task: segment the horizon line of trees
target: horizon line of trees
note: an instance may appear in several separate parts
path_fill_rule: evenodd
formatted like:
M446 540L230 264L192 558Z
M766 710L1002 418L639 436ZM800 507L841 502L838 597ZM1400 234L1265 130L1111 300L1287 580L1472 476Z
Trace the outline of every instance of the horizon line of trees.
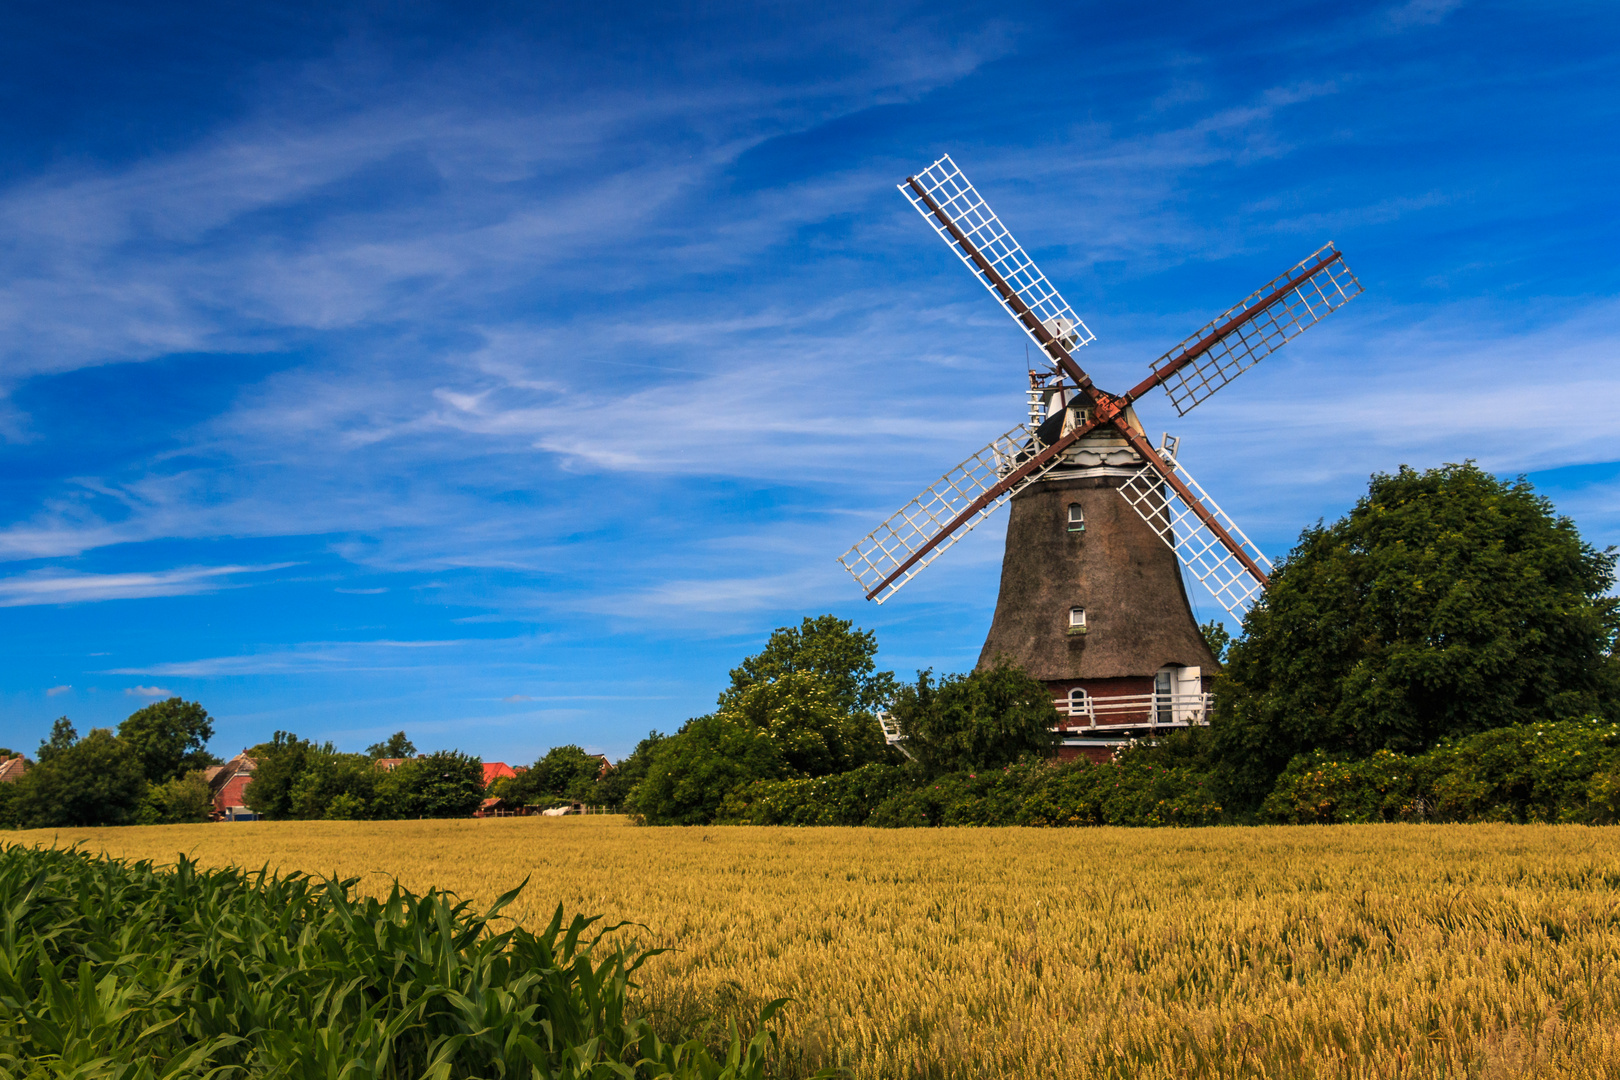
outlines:
M553 748L515 778L502 778L485 789L482 759L450 749L422 755L403 730L359 753L340 753L331 742L318 743L278 730L271 739L243 751L257 763L243 796L245 806L268 819L368 820L470 816L491 794L511 805L550 807L566 801L618 806L626 794L622 777L602 768L604 759L574 744ZM0 784L0 828L45 828L196 823L212 820L215 803L206 770L225 763L205 748L214 733L213 721L202 705L175 697L139 709L114 729L97 727L81 738L69 717L58 718L20 779ZM26 755L0 746L0 761ZM391 770L376 767L383 759L400 759Z
M1235 636L1215 622L1202 627L1222 665L1209 727L1130 748L1110 763L1055 765L1057 714L1045 685L1003 658L986 669L937 677L928 669L906 684L876 667L876 635L829 614L773 631L763 649L734 668L714 710L667 735L654 731L612 769L576 745L552 748L523 773L483 788L480 759L451 751L419 756L404 732L353 755L282 732L249 751L259 763L246 803L270 818L368 819L471 814L488 795L528 807L580 801L624 809L648 824L768 823L1197 824L1267 820L1336 820L1321 799L1422 820L1438 805L1459 818L1607 820L1620 793L1620 601L1613 597L1616 549L1596 550L1522 478L1508 483L1466 463L1372 476L1367 494L1339 521L1306 529ZM74 824L193 820L211 724L201 706L174 698L80 740L65 717L41 745L40 762L18 785L0 785L0 822ZM905 756L886 743L874 714L886 708L907 738ZM1384 773L1408 777L1398 796L1361 789ZM1514 766L1507 745L1520 746L1531 765ZM1514 742L1524 728L1561 733ZM71 791L71 777L93 773L96 782ZM406 759L390 772L374 767L381 757Z

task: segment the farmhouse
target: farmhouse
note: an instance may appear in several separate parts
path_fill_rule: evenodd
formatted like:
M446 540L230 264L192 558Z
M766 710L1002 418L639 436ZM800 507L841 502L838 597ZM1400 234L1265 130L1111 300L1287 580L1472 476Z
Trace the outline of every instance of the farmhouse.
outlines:
M23 755L18 754L0 763L0 783L14 782L22 777L27 771L29 767L29 762Z
M245 805L244 792L252 780L257 762L244 751L231 759L223 765L208 769L205 775L211 789L214 819L223 821L256 820L258 816Z

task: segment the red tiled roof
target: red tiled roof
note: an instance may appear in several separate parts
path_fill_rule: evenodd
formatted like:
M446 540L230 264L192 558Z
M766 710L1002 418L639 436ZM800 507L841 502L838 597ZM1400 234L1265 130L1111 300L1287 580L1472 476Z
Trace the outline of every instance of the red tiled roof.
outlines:
M517 774L514 769L503 762L484 762L483 767L483 781L486 788L496 779L505 778L514 778Z

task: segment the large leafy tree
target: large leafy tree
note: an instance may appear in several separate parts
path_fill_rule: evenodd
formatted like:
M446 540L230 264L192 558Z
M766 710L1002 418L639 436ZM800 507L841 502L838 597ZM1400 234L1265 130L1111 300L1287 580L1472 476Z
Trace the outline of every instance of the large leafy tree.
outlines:
M291 816L302 819L367 819L375 815L378 788L386 774L380 771L370 755L337 753L320 747L309 754L291 788L289 802Z
M79 738L75 727L68 717L62 715L53 724L50 736L41 742L35 756L40 763L47 762L58 753L74 746Z
M243 794L244 803L255 812L272 821L297 817L294 800L296 790L304 774L319 757L335 754L335 748L329 743L320 747L289 732L276 731L271 741L251 748L248 753L256 762L252 780L246 787Z
M588 754L583 748L571 744L552 748L528 770L514 778L499 782L499 787L490 792L510 801L531 805L552 805L559 802L591 802L603 762L600 756Z
M147 786L139 758L131 747L108 729L95 729L71 744L57 746L17 782L9 812L21 826L31 828L120 825L134 821Z
M1616 600L1604 595L1613 584L1616 556L1584 543L1570 519L1561 516L1523 480L1504 482L1470 464L1374 475L1367 495L1342 520L1306 530L1231 647L1219 687L1212 736L1229 805L1256 806L1294 755L1316 749L1358 757L1383 749L1409 754L1426 750L1442 739L1518 723L1575 716L1614 707L1618 691L1613 648L1620 623Z
M874 715L864 708L850 709L851 702L860 700L842 693L838 681L814 670L786 670L773 678L728 691L721 699L720 715L770 736L789 772L810 778L844 772L885 758L885 742Z
M212 718L199 703L185 701L177 696L147 706L133 713L120 724L118 734L140 758L147 781L156 784L183 778L188 772L219 763L205 749L214 732Z
M470 816L480 805L485 797L481 759L453 751L441 751L403 762L380 780L377 787L377 816L396 818L441 818Z
M854 628L851 621L825 615L774 631L761 652L747 658L730 673L730 685L720 694L715 714L693 720L650 752L646 776L627 804L650 822L693 823L710 820L731 787L761 779L834 774L885 758L887 751L874 714L895 691L893 673L876 669L876 635Z
M832 707L845 714L871 713L883 707L893 693L896 685L892 672L876 670L875 656L878 648L874 632L855 629L851 621L828 615L804 618L800 626L775 629L762 652L747 658L730 673L730 685L720 698L719 705L724 710L734 699L761 685L771 683L793 674L811 676L829 698Z
M711 823L729 791L759 779L780 779L788 773L779 747L766 732L721 713L690 720L677 734L658 743L644 777L627 802L627 809L654 825L695 825Z
M1057 751L1058 737L1054 730L1060 721L1047 686L1003 657L991 668L934 680L931 671L919 672L916 684L900 688L890 710L906 738L906 750L930 774L998 768L1028 756L1049 757Z
M651 731L646 738L640 741L630 755L617 763L601 775L592 793L592 802L609 807L621 807L646 776L657 747L667 738L657 731Z

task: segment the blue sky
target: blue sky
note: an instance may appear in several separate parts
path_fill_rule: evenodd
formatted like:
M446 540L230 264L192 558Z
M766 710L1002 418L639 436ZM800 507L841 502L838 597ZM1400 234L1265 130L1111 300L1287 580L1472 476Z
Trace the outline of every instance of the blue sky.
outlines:
M1619 365L1620 12L1611 3L1513 4L1416 0L1395 4L758 6L310 5L12 5L0 59L0 605L0 744L29 749L64 712L85 731L170 692L202 701L216 717L222 756L282 728L356 749L402 726L426 749L449 746L516 763L566 741L615 754L710 707L730 668L778 626L830 611L877 630L885 667L965 670L977 656L994 602L1005 516L982 527L881 608L867 603L833 559L918 489L1023 415L1024 338L893 187L949 151L1099 338L1080 358L1104 388L1123 389L1190 331L1329 239L1338 243L1368 292L1183 420L1159 398L1140 410L1148 430L1180 434L1182 460L1269 555L1284 555L1304 526L1345 512L1373 472L1470 458L1504 475L1526 474L1600 546L1620 541Z

